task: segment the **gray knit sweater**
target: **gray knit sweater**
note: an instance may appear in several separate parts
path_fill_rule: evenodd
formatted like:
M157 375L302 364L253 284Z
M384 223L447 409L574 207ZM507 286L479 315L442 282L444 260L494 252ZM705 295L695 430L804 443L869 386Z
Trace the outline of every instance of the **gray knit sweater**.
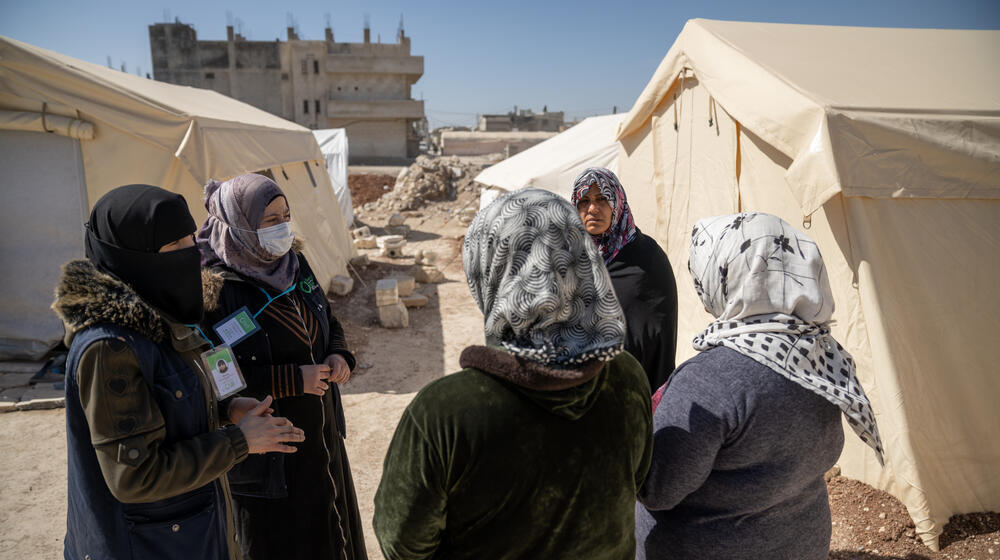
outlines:
M845 441L838 407L743 355L719 346L682 363L670 379L654 415L654 444L652 466L639 495L636 511L637 559L826 559L828 554L831 530L829 505L823 474L837 461Z

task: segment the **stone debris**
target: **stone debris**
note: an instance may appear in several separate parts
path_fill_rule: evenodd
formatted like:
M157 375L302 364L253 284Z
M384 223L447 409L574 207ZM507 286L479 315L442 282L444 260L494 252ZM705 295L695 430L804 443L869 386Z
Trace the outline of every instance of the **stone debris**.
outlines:
M431 283L435 284L445 282L445 275L435 266L431 265L415 265L412 270L413 277L419 282L424 283Z
M404 256L403 252L403 248L406 244L406 241L404 237L400 235L389 235L385 236L382 236L377 239L377 245L381 250L379 255L383 257L396 258L401 258Z
M398 302L399 296L397 280L392 278L385 278L377 281L375 289L376 293L376 306L380 308L386 306L393 305Z
M407 218L404 214L396 213L391 215L388 221L388 226L403 226Z
M381 197L375 205L384 210L402 211L422 208L427 201L455 200L458 192L471 191L477 188L472 179L488 164L480 163L463 162L456 156L436 158L421 154L413 164L401 171L392 190Z
M376 248L377 244L377 238L372 235L368 235L370 236L354 239L353 243L356 249L371 249Z
M363 268L369 266L370 262L370 258L368 254L362 254L349 259L350 265L356 268Z
M405 328L409 326L408 312L406 307L403 302L398 300L393 304L378 307L378 312L380 324L386 328Z
M400 298L400 301L408 308L425 307L430 299L425 295L416 293L411 295Z
M414 292L416 285L415 279L411 276L407 275L394 275L389 278L396 280L397 284L398 294L399 297L404 297L409 296Z
M354 281L350 276L336 275L331 281L330 289L329 291L341 296L347 295L353 288Z
M436 253L430 251L418 250L415 254L415 264L420 265L432 265L436 263L437 257Z
M356 239L368 237L372 235L372 233L369 226L363 226L352 230L351 234L353 239Z

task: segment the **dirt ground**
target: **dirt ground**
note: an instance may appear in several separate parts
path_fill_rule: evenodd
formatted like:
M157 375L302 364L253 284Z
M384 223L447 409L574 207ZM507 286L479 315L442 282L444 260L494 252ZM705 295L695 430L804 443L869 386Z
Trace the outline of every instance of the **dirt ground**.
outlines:
M393 259L373 258L373 264L354 273L355 289L349 296L333 298L334 308L360 364L351 379L341 387L348 425L347 445L358 494L370 558L382 559L371 525L374 498L385 452L402 411L423 385L458 369L458 357L464 346L483 343L482 320L465 283L460 254L465 227L458 220L457 210L475 206L475 193L462 193L456 201L433 204L408 214L407 224L413 228L405 252L411 256L419 249L435 252L448 281L435 285L418 285L418 291L429 297L428 306L410 310L410 328L393 330L379 328L373 306L375 280L390 273L404 271L413 263L413 258ZM66 511L66 470L64 413L61 409L0 414L0 558L60 558ZM941 539L942 551L934 554L913 536L912 525L902 505L894 498L861 483L836 476L828 483L834 522L830 558L838 560L877 560L976 559L1000 558L1000 515L974 514L953 518ZM363 220L378 235L388 216L368 211Z

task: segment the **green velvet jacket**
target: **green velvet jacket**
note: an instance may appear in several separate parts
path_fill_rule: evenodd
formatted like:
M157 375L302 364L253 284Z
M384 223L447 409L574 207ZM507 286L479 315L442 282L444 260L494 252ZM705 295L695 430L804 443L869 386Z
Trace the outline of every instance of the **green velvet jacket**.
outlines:
M462 371L435 381L422 389L405 411L390 444L375 501L374 529L387 560L435 558L502 559L522 558L567 559L634 559L634 508L636 494L649 468L651 453L651 410L648 381L637 360L625 352L609 363L591 362L579 370L554 370L515 357L496 348L470 347L461 356Z

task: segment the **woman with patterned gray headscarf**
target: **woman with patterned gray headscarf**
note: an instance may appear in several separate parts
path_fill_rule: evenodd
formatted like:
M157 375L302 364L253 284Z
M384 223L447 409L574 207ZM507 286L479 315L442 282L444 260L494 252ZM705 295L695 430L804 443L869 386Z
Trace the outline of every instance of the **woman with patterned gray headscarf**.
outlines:
M840 414L882 461L882 447L872 408L856 376L853 358L830 334L829 326L834 304L824 263L816 243L779 218L764 213L743 213L699 220L692 233L689 267L697 294L716 320L694 338L694 347L702 353L682 364L654 397L654 458L637 506L638 558L765 558L826 559L829 553L831 522L824 475L840 456L844 441Z
M650 431L649 387L638 361L622 350L625 323L603 263L572 206L556 194L527 188L503 195L477 215L468 229L462 254L469 287L483 315L486 346L466 347L459 360L464 369L425 386L404 412L389 448L375 502L374 528L386 558L634 558L634 497L649 465Z
M591 236L606 265L616 294L624 312L627 323L625 349L634 355L642 364L653 391L662 385L674 369L676 342L677 308L677 291L673 272L666 254L652 238L642 233L635 225L623 188L616 175L608 169L595 167L584 170L575 180L571 200L576 207L587 231Z
M285 195L272 179L258 174L245 174L221 183L212 180L205 188L205 204L209 215L197 235L209 291L206 295L206 315L201 329L217 344L223 341L214 327L241 314L246 325L254 321L260 327L232 344L240 368L247 380L245 395L274 394L274 409L300 426L307 436L294 457L270 455L250 459L229 473L239 524L239 543L245 556L253 558L367 558L359 509L344 440L347 431L338 385L348 379L356 361L346 344L344 333L304 255L293 246L290 209Z

